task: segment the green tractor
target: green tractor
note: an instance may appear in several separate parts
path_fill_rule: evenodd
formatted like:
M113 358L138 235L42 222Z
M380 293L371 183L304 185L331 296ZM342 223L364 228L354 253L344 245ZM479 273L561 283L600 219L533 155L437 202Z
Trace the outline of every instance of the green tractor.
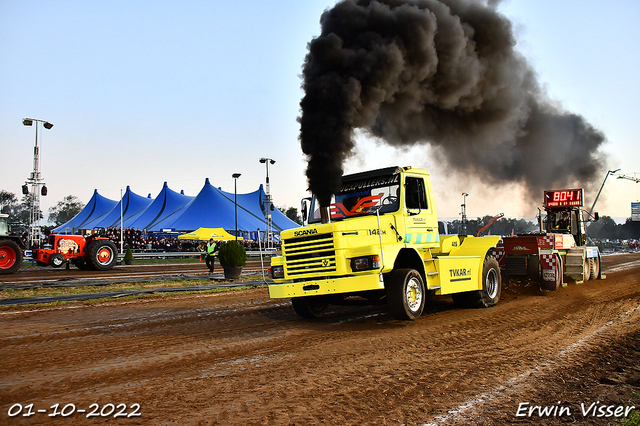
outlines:
M8 274L15 273L21 266L23 259L23 251L25 247L22 241L19 237L9 235L7 222L8 214L0 214L0 274Z

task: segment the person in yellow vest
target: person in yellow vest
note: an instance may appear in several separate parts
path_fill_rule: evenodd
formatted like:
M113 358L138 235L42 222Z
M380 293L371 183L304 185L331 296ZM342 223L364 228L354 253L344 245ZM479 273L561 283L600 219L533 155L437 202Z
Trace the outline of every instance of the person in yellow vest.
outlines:
M214 270L214 266L215 254L217 250L217 245L215 241L211 238L208 243L206 248L207 252L205 261L207 266L209 270L209 274L213 274Z

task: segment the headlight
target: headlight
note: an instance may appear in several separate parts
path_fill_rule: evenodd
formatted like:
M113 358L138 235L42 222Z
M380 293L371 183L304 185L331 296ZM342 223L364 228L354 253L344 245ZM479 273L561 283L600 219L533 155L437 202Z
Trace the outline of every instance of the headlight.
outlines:
M284 278L284 267L282 266L272 266L270 269L270 274L272 279L279 279Z
M381 264L380 261L380 256L376 255L367 256L359 257L351 259L351 269L354 271L359 271L375 269L379 269Z

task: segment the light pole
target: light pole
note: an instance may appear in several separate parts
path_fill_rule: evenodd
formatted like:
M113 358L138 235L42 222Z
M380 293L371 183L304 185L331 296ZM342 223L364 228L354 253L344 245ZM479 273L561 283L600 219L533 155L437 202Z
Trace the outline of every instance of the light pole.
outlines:
M272 205L270 190L269 171L269 164L273 165L276 161L270 158L265 158L264 157L258 160L266 165L266 182L265 189L266 199L264 204L265 208L266 228L267 235L265 236L268 243L268 248L273 248L273 229L272 216L271 212L273 208Z
M617 169L615 170L609 170L606 175L604 179L600 189L589 212L590 215L592 215L596 204L605 184L607 179L610 174L613 174L619 171L621 169Z
M39 124L49 131L54 125L44 120L29 118L23 118L22 123L26 126L31 126L35 123L35 127L36 131L34 153L33 170L22 189L23 194L26 195L30 192L28 188L30 184L32 194L30 218L30 227L29 248L32 248L36 240L40 235L40 196L47 196L47 189L39 171L39 160L38 131Z
M235 237L237 243L238 237L237 214L237 179L242 175L239 173L235 173L231 176L234 178L234 198L235 218Z

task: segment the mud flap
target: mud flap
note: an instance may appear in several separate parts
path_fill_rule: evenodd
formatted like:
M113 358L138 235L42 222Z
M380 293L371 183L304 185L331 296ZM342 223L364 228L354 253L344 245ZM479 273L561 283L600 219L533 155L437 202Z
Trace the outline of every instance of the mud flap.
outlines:
M558 264L559 260L558 256L554 254L540 254L541 284L541 289L544 290L554 291L559 289L563 284L563 278L562 265Z

